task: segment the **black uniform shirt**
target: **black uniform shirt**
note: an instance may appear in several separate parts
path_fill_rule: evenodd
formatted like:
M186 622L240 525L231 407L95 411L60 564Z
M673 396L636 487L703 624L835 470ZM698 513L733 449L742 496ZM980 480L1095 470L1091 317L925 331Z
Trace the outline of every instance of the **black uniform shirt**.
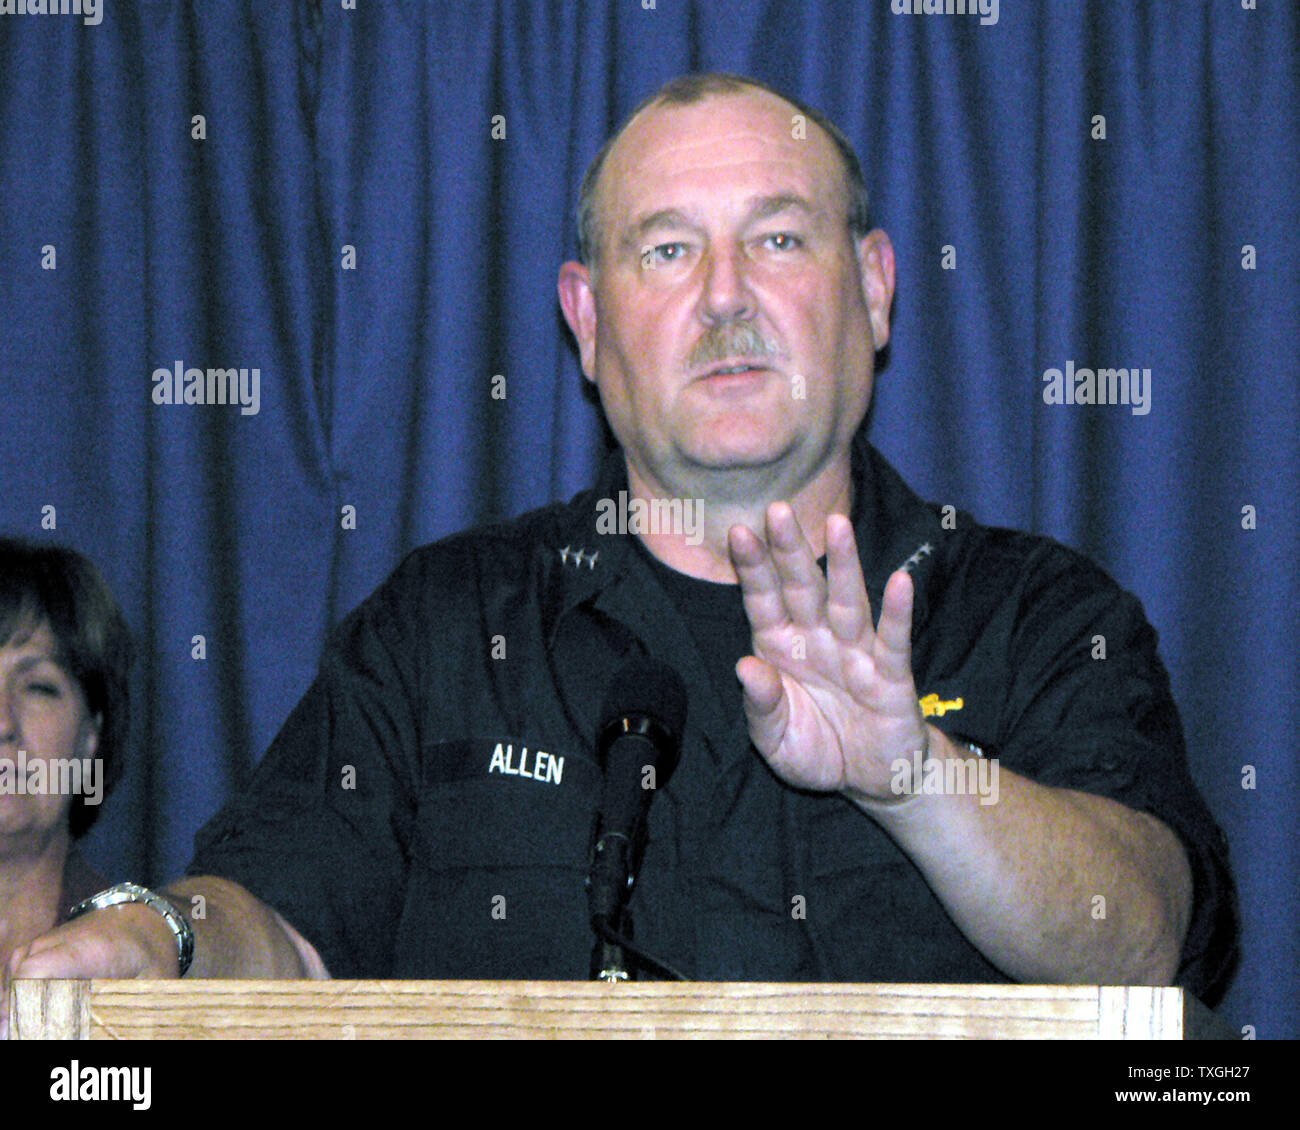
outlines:
M646 652L675 666L690 691L681 762L650 808L648 845L631 908L638 943L696 979L987 982L1007 980L959 933L910 860L874 822L842 797L794 790L778 781L749 742L733 665L748 650L738 589L674 575L625 532L611 534L600 500L616 502L627 484L621 454L615 452L594 490L503 524L469 531L417 550L335 631L316 680L272 744L247 787L202 830L189 872L231 878L275 908L313 943L335 977L585 979L592 944L583 885L600 782L593 741L606 683L625 659ZM861 436L854 447L855 529L874 615L890 572L907 563L915 582L913 672L928 720L1041 784L1102 794L1164 820L1185 844L1194 875L1195 907L1178 981L1203 997L1216 998L1235 958L1236 911L1224 840L1188 774L1181 729L1154 637L1138 602L1082 556L1046 538L978 526L968 515L922 503Z

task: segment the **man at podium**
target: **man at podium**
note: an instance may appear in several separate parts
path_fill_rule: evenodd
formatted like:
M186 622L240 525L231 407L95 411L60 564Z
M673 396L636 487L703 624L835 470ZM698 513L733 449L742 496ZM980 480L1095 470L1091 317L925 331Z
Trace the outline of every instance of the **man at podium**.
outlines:
M969 514L921 501L865 439L876 354L888 341L896 267L889 237L870 227L861 167L844 135L815 111L750 80L714 75L676 79L641 106L598 155L581 186L581 260L561 266L558 298L619 446L593 489L564 504L418 549L335 631L315 682L267 752L249 786L203 829L189 874L152 902L129 892L32 943L9 964L8 976L177 976L192 945L191 977L586 978L593 941L584 886L603 781L597 738L610 676L637 655L668 663L688 688L677 770L654 790L627 931L658 964L695 979L1180 984L1212 1002L1223 990L1235 956L1235 903L1224 840L1191 780L1168 680L1140 604L1085 558L1046 538L980 526Z

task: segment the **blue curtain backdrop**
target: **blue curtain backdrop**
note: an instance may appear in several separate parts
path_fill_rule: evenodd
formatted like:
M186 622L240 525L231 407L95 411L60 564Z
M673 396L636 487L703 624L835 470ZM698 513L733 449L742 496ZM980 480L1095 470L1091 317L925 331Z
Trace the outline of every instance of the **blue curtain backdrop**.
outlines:
M1244 913L1244 964L1222 1013L1263 1036L1300 1036L1297 829L1297 554L1300 289L1300 8L1291 0L1001 1L996 24L972 16L894 14L889 0L358 0L106 2L98 25L70 15L0 15L0 529L65 542L94 556L120 596L140 647L133 766L88 845L103 869L161 882L187 863L195 830L248 772L311 679L327 628L368 593L413 545L570 495L588 483L605 442L555 302L556 267L576 250L571 219L581 172L610 130L645 93L682 71L724 69L760 76L825 110L862 150L877 222L891 233L900 258L894 341L878 389L872 439L920 492L996 523L1048 533L1092 556L1141 598L1158 631L1186 726L1193 771L1232 842ZM1042 373L1067 366L1150 368L1150 409L1045 404ZM175 366L259 369L259 409L155 405L151 374Z

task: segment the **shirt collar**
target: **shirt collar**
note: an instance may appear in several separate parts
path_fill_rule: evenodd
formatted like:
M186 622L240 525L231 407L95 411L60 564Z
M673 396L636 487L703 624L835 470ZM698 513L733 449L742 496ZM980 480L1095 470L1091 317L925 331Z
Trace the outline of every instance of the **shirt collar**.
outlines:
M878 617L884 585L892 571L906 567L914 579L916 595L913 613L914 629L924 623L929 603L927 593L945 535L936 507L921 500L866 438L864 429L855 436L852 455L855 486L854 519L856 537L873 613ZM545 567L557 586L552 626L568 611L592 598L627 573L634 550L627 533L614 535L597 531L598 503L603 499L616 499L629 488L622 449L614 448L603 460L595 487L576 496L562 511L561 520L550 527L544 541Z

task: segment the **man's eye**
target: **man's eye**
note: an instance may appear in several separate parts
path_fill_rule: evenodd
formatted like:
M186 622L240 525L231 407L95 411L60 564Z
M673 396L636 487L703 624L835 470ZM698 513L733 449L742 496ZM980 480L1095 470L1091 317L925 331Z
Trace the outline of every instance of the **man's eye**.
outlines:
M61 697L61 691L57 684L42 682L28 684L28 690L42 697L57 698Z
M671 263L683 257L686 251L686 246L683 242L677 241L647 247L643 252L642 258L644 266L649 267Z
M802 247L802 239L789 233L780 232L771 234L765 238L765 242L775 250L780 251L791 251Z

